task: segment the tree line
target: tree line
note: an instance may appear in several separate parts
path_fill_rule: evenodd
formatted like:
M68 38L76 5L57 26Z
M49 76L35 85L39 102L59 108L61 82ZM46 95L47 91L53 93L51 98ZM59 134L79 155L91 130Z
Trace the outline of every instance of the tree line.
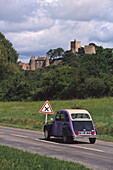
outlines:
M16 51L11 44L5 37L1 32L0 34L0 101L20 101L25 100L30 101L35 100L35 101L39 100L68 99L73 99L75 98L82 99L90 97L96 97L113 96L113 49L109 48L105 49L101 46L93 44L90 45L95 45L96 50L96 54L88 55L90 54L74 54L68 51L64 52L62 48L57 48L55 55L55 50L50 49L48 52L51 60L55 59L56 56L62 56L62 62L57 66L53 65L35 70L31 71L25 71L21 69L18 65L18 55Z

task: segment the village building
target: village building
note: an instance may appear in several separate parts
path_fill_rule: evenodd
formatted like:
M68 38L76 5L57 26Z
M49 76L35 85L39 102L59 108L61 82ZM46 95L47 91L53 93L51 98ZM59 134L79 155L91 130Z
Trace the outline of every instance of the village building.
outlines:
M40 57L39 55L37 59L35 59L35 56L32 56L30 60L30 70L34 70L42 67L46 67L50 65L49 58L48 54L46 57Z
M20 61L19 66L24 70L30 70L30 65L25 63L21 63Z

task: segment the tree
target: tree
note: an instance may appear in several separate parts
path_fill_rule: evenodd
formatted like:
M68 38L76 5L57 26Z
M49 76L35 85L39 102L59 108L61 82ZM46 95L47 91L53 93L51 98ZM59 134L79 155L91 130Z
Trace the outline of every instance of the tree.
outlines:
M7 60L8 62L12 62L16 63L18 59L18 55L16 51L13 47L10 41L6 39L4 35L0 32L0 60Z
M48 56L49 54L50 60L57 59L58 57L62 57L62 56L64 52L65 51L61 48L56 48L58 49L51 49L47 52Z

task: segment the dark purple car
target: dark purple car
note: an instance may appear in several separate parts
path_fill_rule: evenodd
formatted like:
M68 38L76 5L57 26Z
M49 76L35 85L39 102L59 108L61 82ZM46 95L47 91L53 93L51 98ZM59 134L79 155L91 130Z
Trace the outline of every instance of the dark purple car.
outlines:
M63 141L66 143L68 142L72 142L74 138L78 138L85 137L89 138L90 143L93 144L95 143L97 135L97 133L92 120L91 116L87 110L75 109L68 109L64 110L60 110L56 113L55 120L51 123L47 123L44 127L44 133L45 139L49 140L51 136L58 137L63 137Z

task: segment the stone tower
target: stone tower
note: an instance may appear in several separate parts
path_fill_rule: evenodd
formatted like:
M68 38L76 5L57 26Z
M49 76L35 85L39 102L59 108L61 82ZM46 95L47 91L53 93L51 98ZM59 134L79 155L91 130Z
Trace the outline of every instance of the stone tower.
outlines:
M85 45L84 50L86 55L87 54L96 54L96 51L95 46L91 45Z
M49 66L50 64L49 59L49 55L47 54L45 62L45 67Z
M30 60L30 70L35 70L35 57L33 55Z
M76 41L76 39L73 39L75 40L71 42L71 51L75 54L76 51L77 53L80 47L81 49L81 41Z

